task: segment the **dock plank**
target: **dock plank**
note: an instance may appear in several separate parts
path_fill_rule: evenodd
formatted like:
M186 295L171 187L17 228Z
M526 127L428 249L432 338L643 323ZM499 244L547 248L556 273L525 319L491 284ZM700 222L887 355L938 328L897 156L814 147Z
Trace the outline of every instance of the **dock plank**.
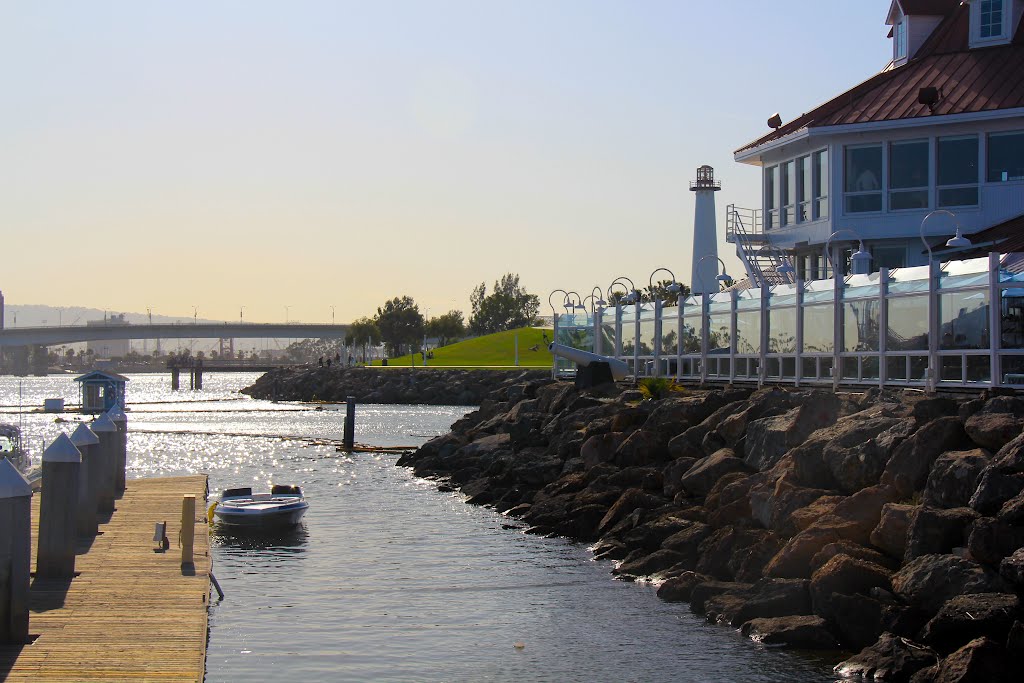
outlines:
M75 578L70 582L32 581L29 631L35 641L22 647L0 646L0 680L44 682L55 681L203 681L205 669L210 567L208 526L205 522L206 475L129 480L127 491L117 500L115 512L100 527L101 534L78 547ZM191 494L197 497L194 551L195 571L182 571L177 541L183 496ZM154 552L153 534L155 523L166 521L171 547L166 553ZM34 570L40 497L45 491L33 496L32 511L33 532L32 545Z

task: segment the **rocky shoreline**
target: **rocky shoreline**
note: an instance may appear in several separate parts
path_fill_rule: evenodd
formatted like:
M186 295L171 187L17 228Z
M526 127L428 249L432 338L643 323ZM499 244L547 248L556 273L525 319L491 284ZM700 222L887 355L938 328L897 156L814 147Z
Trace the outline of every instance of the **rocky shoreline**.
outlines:
M357 367L353 368L293 367L276 369L263 375L251 386L240 391L258 399L341 402L351 395L360 403L446 405L478 406L491 394L513 384L534 381L544 381L551 376L549 369L513 370L474 369Z
M877 391L842 395L820 390L731 388L680 392L659 400L644 400L640 392L621 386L584 391L547 377L508 378L472 413L398 463L467 495L470 503L487 505L523 522L531 533L560 535L592 544L596 558L615 560L613 572L622 579L653 579L663 600L689 602L691 610L767 645L845 651L836 673L890 681L1020 681L1024 675L1024 399L991 391L972 398L933 397L914 391Z

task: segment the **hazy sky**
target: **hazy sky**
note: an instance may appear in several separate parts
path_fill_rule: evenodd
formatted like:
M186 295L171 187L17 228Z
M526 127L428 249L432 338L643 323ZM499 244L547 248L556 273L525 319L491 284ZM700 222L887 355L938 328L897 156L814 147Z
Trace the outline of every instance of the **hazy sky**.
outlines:
M776 110L787 121L881 69L891 54L884 20L891 0L621 1L212 1L140 2L0 0L0 286L9 304L83 305L118 311L145 311L231 320L274 322L290 319L311 322L341 322L372 313L387 298L408 293L433 315L455 307L467 312L471 288L512 271L547 306L548 293L557 287L586 293L622 274L645 286L653 269L664 265L688 281L694 198L687 188L699 164L712 164L725 189L718 194L720 252L737 274L741 269L724 240L724 205L759 203L759 171L732 161L732 151L768 131L765 121Z

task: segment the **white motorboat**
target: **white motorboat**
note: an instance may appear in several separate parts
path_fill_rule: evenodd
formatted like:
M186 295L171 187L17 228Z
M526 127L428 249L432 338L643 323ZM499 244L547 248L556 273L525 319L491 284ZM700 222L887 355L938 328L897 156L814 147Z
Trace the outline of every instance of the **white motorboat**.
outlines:
M11 424L0 424L0 457L10 460L17 470L23 474L34 488L38 488L38 483L41 473L39 466L34 467L29 453L23 449L21 431L19 427Z
M222 494L219 502L212 507L212 514L220 524L236 528L259 529L267 529L287 527L297 525L309 507L299 486L287 485L274 485L269 493L255 493L248 487L226 489Z

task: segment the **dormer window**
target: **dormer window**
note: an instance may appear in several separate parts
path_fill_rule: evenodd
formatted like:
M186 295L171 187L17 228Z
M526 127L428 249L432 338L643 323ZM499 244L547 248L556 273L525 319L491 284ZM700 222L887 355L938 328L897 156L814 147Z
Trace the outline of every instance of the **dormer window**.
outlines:
M907 57L907 23L904 16L894 25L893 34L894 60L900 60Z
M982 0L979 4L979 19L978 23L979 31L979 37L983 39L990 38L998 38L1003 36L1003 0Z

